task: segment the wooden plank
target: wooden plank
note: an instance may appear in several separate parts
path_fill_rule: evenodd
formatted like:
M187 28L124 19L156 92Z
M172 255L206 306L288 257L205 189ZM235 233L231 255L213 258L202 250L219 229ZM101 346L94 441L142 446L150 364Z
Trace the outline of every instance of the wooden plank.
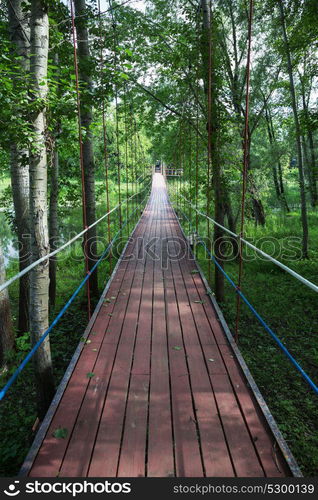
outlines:
M203 283L199 273L192 274L191 271L195 270L196 268L195 262L191 261L190 264L188 260L187 266L188 264L189 276L192 281L187 280L187 285L194 295L195 299L193 300L198 300L202 301L202 309L204 310L206 319L210 325L210 327L213 333L213 336L217 344L227 344L227 341L225 337L221 326L216 314L206 294L206 290ZM178 223L175 219L174 224L174 229L176 233L179 238L184 238ZM199 317L203 316L196 310L196 321L200 321ZM214 343L205 340L202 336L202 343ZM194 307L195 302L191 302L192 307ZM188 275L187 274L185 269L184 276ZM185 265L184 260L181 264ZM193 289L193 283L196 286ZM197 291L196 293L195 288Z
M117 475L117 469L118 465L128 391L135 339L138 321L139 309L143 279L143 272L144 262L137 259L135 271L131 287L127 308L122 318L122 326L120 334L116 356L103 409L100 418L94 447L87 475L91 477L113 477ZM151 225L151 218L150 218L146 227Z
M157 262L155 262L154 275L153 304L152 344L151 359L151 377L150 386L149 409L148 444L147 455L147 475L151 477L170 477L175 475L174 464L172 423L170 397L170 383L168 359L166 332L166 321L165 306L163 286L163 275ZM161 228L163 223L165 214L161 206L158 216L161 220ZM160 251L157 244L156 249Z
M206 358L215 360L208 365L210 374L225 373L220 367L220 355L223 360L222 364L226 369L234 391L244 419L247 425L260 461L265 474L270 477L281 477L287 474L286 464L280 452L276 454L273 442L273 438L262 415L257 403L251 391L247 388L246 381L238 366L231 348L228 344L222 341L217 343L219 352L211 353L210 348L205 347ZM195 274L193 279L198 289L200 299L204 300L205 293L202 281L199 275ZM211 325L217 333L218 339L222 331L220 323L213 321ZM211 304L209 317L217 316L215 311ZM205 309L209 312L209 304Z
M177 476L197 477L203 475L201 455L197 432L197 425L196 416L194 412L192 395L186 358L187 353L185 350L176 300L172 288L166 289L166 301L168 324L168 341L171 379L172 403L176 462Z
M168 200L166 191L160 182L154 188L146 210L125 253L127 260L122 261L108 291L104 305L100 309L83 350L59 404L30 474L34 476L153 476L258 476L284 477L289 471L280 453L275 457L272 434L238 364L226 337L215 310L206 294L205 286L199 274L190 272L195 268L195 262L186 255L168 259L167 238L173 239L170 250L176 252L178 248L177 237L184 241L180 227ZM143 255L137 244L137 237L142 237L145 245L155 239L154 251L159 259L153 260L147 253ZM66 439L53 438L53 431L59 427L66 427L69 431ZM88 372L95 373L91 379L86 376Z
M151 343L152 309L153 281L154 263L150 257L146 255L145 270L145 275L142 290L138 324L129 392L127 404L125 421L122 444L120 454L118 472L118 477L137 477L146 475L146 451L147 435L148 413L148 402L150 378L150 355ZM151 237L155 235L157 224L153 224L149 232Z
M222 345L221 348L222 354L226 364L232 384L234 388L241 408L262 464L266 476L271 477L285 477L288 472L285 461L283 459L281 454L276 451L274 444L275 440L272 436L262 415L259 407L256 401L247 385L243 375L234 359L230 346Z
M179 306L180 319L183 330L188 333L184 338L184 347L186 354L195 408L195 421L198 426L200 443L204 466L204 471L207 476L233 476L234 473L229 452L213 394L201 346L199 342L199 336L191 312L191 307L184 310ZM175 284L175 293L178 298L178 304L188 301L185 296L186 292L184 279L191 278L186 268L186 278L183 277L179 262L171 264L172 273ZM204 324L207 335L212 337L210 330ZM167 297L168 303L172 303L173 298ZM213 346L208 344L208 347L216 348ZM173 226L170 234L173 234ZM201 322L199 326L204 326Z
M197 416L194 410L194 406L195 402L193 398L190 382L190 378L187 363L186 335L182 328L180 319L182 306L181 301L177 300L173 272L174 266L177 265L172 257L168 263L168 268L164 276L171 279L171 284L165 287L165 295L167 314L167 324L169 353L171 376L172 400L176 461L177 476L196 477L203 476L203 468L198 430ZM170 224L170 217L167 218L166 234L170 241L172 236ZM189 309L185 304L185 314L187 315ZM168 214L171 214L171 210L167 207ZM175 254L176 252L176 246L174 245ZM191 338L191 343L195 340Z
M127 313L128 304L134 303L135 297L130 295L128 287L132 286L136 270L137 260L133 259L129 261L125 277L126 281L125 286L121 290L126 290L126 295L118 294L112 302L106 305L111 307L114 302L113 313L109 320L109 324L104 338L103 345L99 353L98 359L92 371L95 375L90 382L89 387L79 413L67 451L62 464L61 475L66 476L85 476L87 473L99 423L109 383L110 376L114 367L114 360L116 355L118 342L122 331L123 319ZM134 246L134 255L136 256L138 248ZM113 297L109 293L106 297Z
M213 322L214 328L216 327L218 339L218 349L211 352L210 346L204 346L206 360L213 360L208 366L210 375L221 373L229 373L229 375L236 398L244 419L246 423L258 456L266 475L273 476L280 476L286 472L280 456L273 459L273 445L267 431L264 427L265 422L261 423L257 416L257 405L255 400L253 401L252 394L247 393L246 383L239 373L238 366L234 360L234 356L230 354L232 352L230 347L224 343L222 338L220 342L220 324ZM206 296L202 281L199 275L195 274L193 280L196 281L197 287L200 291L199 300L206 302L205 298ZM188 283L188 275L185 275L186 288L188 292L191 288L191 284ZM211 305L212 312L211 317L216 315L214 310ZM228 366L232 366L232 371L228 370ZM209 302L205 310L209 310ZM227 353L227 358L224 358L224 353ZM198 315L193 314L196 320Z
M71 378L50 425L48 431L30 472L30 476L35 477L41 477L56 476L60 474L60 469L62 461L68 447L72 432L74 426L90 381L86 374L94 371L99 349L97 345L96 337L89 335L88 339L91 343L86 344L77 363ZM53 436L54 431L59 428L66 428L68 432L66 439L58 439ZM120 267L123 280L127 270L129 262L122 261ZM118 282L111 286L107 295L112 296L114 287L118 286ZM109 305L108 311L112 314L115 303ZM136 240L128 246L128 252L134 247ZM100 330L105 332L105 328L99 323ZM96 320L92 331L97 331ZM108 315L105 319L108 323L111 317ZM141 232L139 227L136 236ZM51 459L48 461L48 455Z
M261 466L248 430L243 418L234 393L227 375L221 374L216 374L210 376L213 389L218 407L219 412L221 416L223 426L237 476L242 477L261 477L265 475Z

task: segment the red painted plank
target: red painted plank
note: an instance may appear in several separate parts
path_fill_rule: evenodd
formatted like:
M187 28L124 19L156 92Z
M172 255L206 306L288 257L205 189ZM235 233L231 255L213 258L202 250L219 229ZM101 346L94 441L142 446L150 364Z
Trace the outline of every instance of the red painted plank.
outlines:
M204 346L205 356L210 374L226 373L223 357L218 350L221 349L222 353L227 353L226 366L232 366L232 376L230 375L236 396L242 409L242 414L247 423L259 457L266 474L270 476L281 476L285 471L281 457L277 457L277 459L273 461L273 446L267 432L264 428L264 422L261 423L257 414L257 402L252 400L252 395L246 393L247 389L243 378L239 376L238 366L234 359L231 349L225 344L220 336L221 325L213 320L212 324L217 331L219 348L216 349L210 346ZM200 276L195 274L194 280L196 281L198 288L201 292L199 299L206 303L205 293ZM188 293L192 288L187 274L185 274L184 279ZM203 316L194 313L195 321ZM183 268L185 268L184 261L180 261ZM209 310L209 303L205 308ZM215 313L213 307L211 312ZM209 315L213 317L214 313ZM230 358L232 363L228 362Z
M65 392L49 427L48 431L33 465L30 475L43 477L59 475L62 461L72 435L72 430L74 426L89 384L87 373L94 371L99 349L96 337L90 334L88 338L89 343L86 344L81 354ZM68 433L65 439L53 438L53 432L60 427L68 429ZM119 268L122 273L120 280L124 278L129 262L121 261ZM104 332L110 320L110 316L108 314L105 319L105 326L99 322L99 331ZM134 248L136 239L128 245L129 251ZM118 281L115 285L111 284L109 295L113 292L114 287L118 286ZM110 313L113 313L114 301L109 306ZM96 320L91 332L97 331ZM136 235L138 235L141 228L137 228ZM104 318L104 310L99 312Z
M151 477L159 476L160 477L174 476L174 462L172 432L172 423L170 397L170 384L168 358L166 332L166 321L165 306L163 286L163 275L160 269L160 264L157 260L154 267L153 310L152 341L151 364L151 373L149 407L148 447L147 454L147 475ZM164 211L161 207L158 216L161 221L159 234L164 236L162 225L165 215ZM156 248L157 252L162 250L157 243Z
M146 472L145 467L147 432L148 406L148 395L150 379L150 359L152 315L153 275L153 260L147 257L145 265L145 278L143 284L136 340L129 393L128 398L123 436L118 469L118 476L123 477L132 477L145 476Z
M251 391L247 386L243 375L234 359L230 346L222 345L220 349L225 360L231 381L234 388L249 429L252 436L266 476L271 477L284 477L288 472L286 465L281 455L275 451L274 440L264 420L264 417Z
M205 473L208 476L233 476L234 473L228 448L226 442L222 426L212 391L207 369L195 324L191 312L191 307L185 310L180 308L180 301L186 302L185 289L185 281L188 280L188 269L186 269L186 276L182 275L179 263L172 263L171 268L178 300L180 317L182 328L188 332L187 336L184 335L184 346L186 353L195 408L195 420L198 426L201 447ZM200 323L200 326L205 328L206 332L210 337L212 332L205 323ZM168 303L172 303L171 291L167 297ZM215 349L216 346L207 344L207 347ZM173 234L173 226L170 234Z
M148 206L126 251L126 257L134 256L121 262L107 294L107 299L98 314L89 336L90 343L85 345L30 472L31 476L175 476L262 476L283 476L289 472L280 453L274 458L271 433L228 343L216 313L206 294L204 284L199 274L191 274L196 264L186 255L168 260L168 267L164 267L169 254L176 252L178 245L177 238L183 238L180 228L168 201L165 189L157 183L154 187ZM145 244L154 241L155 261L136 244L137 237L142 237ZM57 427L68 427L67 439L56 439L52 435ZM168 249L166 243L167 237L174 238ZM93 371L94 377L90 379L85 375Z
M116 355L103 410L100 418L98 430L90 464L88 472L88 476L103 477L101 476L112 477L116 476L121 444L130 377L136 331L137 329L142 286L143 282L143 274L144 262L137 259L137 263L133 281L131 287L127 309L126 309ZM151 219L147 222L150 226Z
M210 376L219 411L225 432L237 476L242 477L253 476L260 477L265 475L259 461L255 449L254 444L251 440L247 427L243 418L234 393L227 375L221 374L215 374Z

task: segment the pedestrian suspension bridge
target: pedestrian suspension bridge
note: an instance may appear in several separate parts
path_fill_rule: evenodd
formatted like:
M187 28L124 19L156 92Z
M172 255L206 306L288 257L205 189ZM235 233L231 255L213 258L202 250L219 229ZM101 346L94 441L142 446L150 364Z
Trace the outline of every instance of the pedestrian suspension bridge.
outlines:
M272 477L301 476L301 472L278 428L248 369L193 255L168 196L164 176L154 173L151 192L140 219L132 233L92 316L21 470L21 474L37 477L115 477L134 477L267 476ZM75 293L0 393L2 399L34 353L72 302ZM278 344L317 394L317 387L277 338ZM57 429L67 429L62 440L56 434ZM1 286L7 287L17 276ZM77 290L89 279L90 272ZM105 257L105 251L95 266ZM236 288L248 304L246 297ZM271 333L275 335L261 318Z
M280 436L278 442L271 427L267 409L259 393L253 394L250 376L245 374L228 335L223 318L210 300L205 284L190 253L175 214L169 202L162 174L155 174L151 195L144 211L87 328L84 342L74 357L23 469L28 474L35 477L78 476L132 477L138 476L282 476L291 474L291 456ZM66 427L68 432L65 439L54 438L54 430ZM87 373L95 374L91 379Z
M141 215L116 265L70 363L21 469L21 475L35 477L226 477L271 477L302 476L301 472L247 367L210 289L195 259L167 193L166 178L175 177L181 182L183 168L172 167L163 173L154 166L150 196L148 186L128 197L128 163L126 163L127 197L122 201L120 162L118 152L118 205L111 209L109 200L105 110L103 106L107 213L60 247L46 255L0 286L0 292L37 266L47 261L82 237L85 246L89 230L103 220L108 220L108 245L92 268L87 266L85 276L71 297L5 385L0 391L0 400L4 399L14 382L74 301L86 284L89 298L89 279L101 262L112 253L112 248L131 218L141 211ZM195 203L185 198L180 187L177 198L210 224L219 226L239 242L242 257L242 245L247 245L317 294L318 287L243 238L247 163L244 157L241 234L235 234L210 217L208 200L206 214L198 205L198 163L195 167L195 178L189 180L196 192ZM206 254L232 286L235 294L250 310L301 376L310 389L318 395L318 387L256 310L241 288L226 272L199 235L197 222L193 230L198 244L205 246ZM78 121L81 116L77 67L75 30L73 21L74 59L78 100ZM120 228L116 234L110 233L110 214L116 217L119 210ZM249 70L247 74L245 140L248 128ZM128 217L128 202L133 199L137 205ZM211 152L209 150L207 187L210 185ZM248 71L250 62L250 36L249 32ZM126 220L121 222L126 203ZM82 177L84 178L83 161L81 156ZM135 171L135 185L140 184ZM63 431L63 435L57 435L56 430Z

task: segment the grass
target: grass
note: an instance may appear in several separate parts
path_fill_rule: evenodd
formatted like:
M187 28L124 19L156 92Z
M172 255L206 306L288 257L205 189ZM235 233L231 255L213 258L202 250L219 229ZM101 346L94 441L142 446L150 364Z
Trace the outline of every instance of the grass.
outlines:
M36 397L33 364L30 362L9 391L0 406L0 431L1 435L0 446L0 476L10 477L17 474L34 438L35 433L32 429L36 419ZM85 286L75 301L68 310L50 335L50 339L55 381L57 387L61 380L72 356L83 334L87 324ZM73 245L59 255L57 274L57 300L55 308L50 311L50 320L52 320L68 300L83 276L83 258L80 242ZM29 333L17 339L16 351L9 354L7 362L8 371L0 376L0 387L2 387L30 349ZM61 220L61 230L71 232L80 230L80 209L64 211ZM139 216L139 209L128 226L123 232L123 236L115 247L112 262L114 264ZM99 266L99 289L103 289L110 276L109 262L106 258ZM13 316L16 321L18 297L18 282L14 282L10 289L10 296ZM107 221L103 221L98 227L98 233L100 237L99 250L102 251L105 247L107 231ZM112 220L112 236L119 230L119 220L117 214ZM13 262L7 270L7 276L13 276L17 271L17 263ZM131 201L129 207L129 217L137 206ZM116 193L112 193L111 206L116 206ZM100 205L97 210L99 218L104 212L104 207ZM123 210L123 221L126 217L126 206Z
M0 176L0 194L1 196L2 191L7 188L10 184L10 177L6 176Z
M253 315L244 303L242 303L239 336L239 347L277 423L305 476L316 476L318 469L318 413L317 396ZM244 263L243 291L252 304L312 379L318 384L318 338L317 297L315 293L278 267L271 263L261 259L250 252L249 256L254 258ZM251 222L247 222L246 234L255 243L311 281L318 284L318 235L317 214L313 212L308 216L310 239L310 260L301 260L301 243L299 239L301 232L301 222L299 213L293 212L287 215L278 213L268 216L265 228L256 226ZM225 281L225 302L220 304L227 322L233 333L235 329L236 305L236 295L232 286ZM225 264L225 271L237 282L238 264L235 259ZM208 263L201 245L197 258L207 277ZM206 221L200 220L200 235L206 234ZM188 222L184 219L182 224L185 230L189 232ZM293 246L294 257L289 253L291 241ZM210 282L213 290L213 264ZM196 217L192 212L193 225Z
M318 464L318 436L317 427L318 417L317 398L271 338L243 304L241 308L240 335L239 346L249 367L285 438L297 460L305 476L317 476ZM317 299L314 293L277 267L270 263L256 259L244 264L243 290L256 308L306 371L317 383L318 351ZM0 476L12 476L18 472L34 437L32 427L36 418L35 393L33 367L31 362L17 380L0 407ZM56 384L60 381L86 326L85 297L84 290L51 334L51 342ZM268 217L266 228L255 228L252 223L247 223L247 234L259 244L264 236L275 238L276 253L286 244L286 238L300 236L300 216L295 212L287 216L278 213ZM75 245L72 254L60 259L58 265L58 288L56 309L51 312L51 319L64 304L78 283L83 271L83 266L80 245ZM310 235L310 260L299 260L299 245L296 253L297 261L280 255L284 262L313 282L318 283L318 230L315 213L309 213ZM225 302L220 304L230 328L234 332L235 318L235 292L226 284ZM11 374L29 349L28 334L18 340L18 352L13 353L9 361L9 369ZM66 212L63 217L64 229L79 230L80 213ZM99 270L100 290L110 276L108 262L104 260ZM13 311L16 317L18 288L16 282L10 289ZM226 263L226 270L235 280L237 276L237 262ZM206 274L208 266L201 249L198 259ZM106 235L106 223L102 223L98 231L101 236ZM11 276L16 272L16 264L12 264L8 271ZM200 221L200 233L205 234L206 224ZM9 374L5 374L0 380L1 387ZM98 210L98 217L104 212L101 205ZM114 207L116 198L115 193L111 203ZM114 225L113 234L117 231ZM186 231L188 226L184 223Z

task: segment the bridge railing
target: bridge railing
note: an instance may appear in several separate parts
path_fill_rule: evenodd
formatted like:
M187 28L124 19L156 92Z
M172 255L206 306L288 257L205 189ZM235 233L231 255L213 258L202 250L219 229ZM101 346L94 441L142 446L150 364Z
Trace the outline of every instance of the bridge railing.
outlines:
M308 374L303 369L301 366L262 317L256 310L246 296L233 280L226 272L212 253L201 236L195 233L195 230L190 219L179 206L178 210L188 222L191 229L195 235L196 242L204 247L209 257L218 268L235 291L241 298L259 322L270 335L284 354L294 366L315 393L318 395L318 387ZM246 246L248 246L291 275L303 284L312 290L318 293L318 286L308 280L294 271L290 268L260 249L243 238L217 222L206 214L202 212L185 197L180 192L178 196L182 197L187 204L192 207L197 214L209 220L214 224L221 228L226 232L239 241L241 240Z
M61 310L24 359L20 364L4 386L0 391L0 401L2 400L19 375L53 329L71 305L92 274L103 260L107 257L111 249L121 234L123 230L138 211L149 195L148 191L147 193L130 215L123 223L119 230L115 235L94 265L86 274L84 278L81 282L68 301ZM44 261L60 252L77 240L91 228L103 220L109 214L117 210L120 206L149 189L151 182L137 193L125 200L92 224L92 225L76 235L76 236L54 251L33 263L21 273L19 273L2 285L0 291L6 288L16 280Z
M179 177L183 175L183 169L177 168L166 168L165 171L165 175L169 177Z

